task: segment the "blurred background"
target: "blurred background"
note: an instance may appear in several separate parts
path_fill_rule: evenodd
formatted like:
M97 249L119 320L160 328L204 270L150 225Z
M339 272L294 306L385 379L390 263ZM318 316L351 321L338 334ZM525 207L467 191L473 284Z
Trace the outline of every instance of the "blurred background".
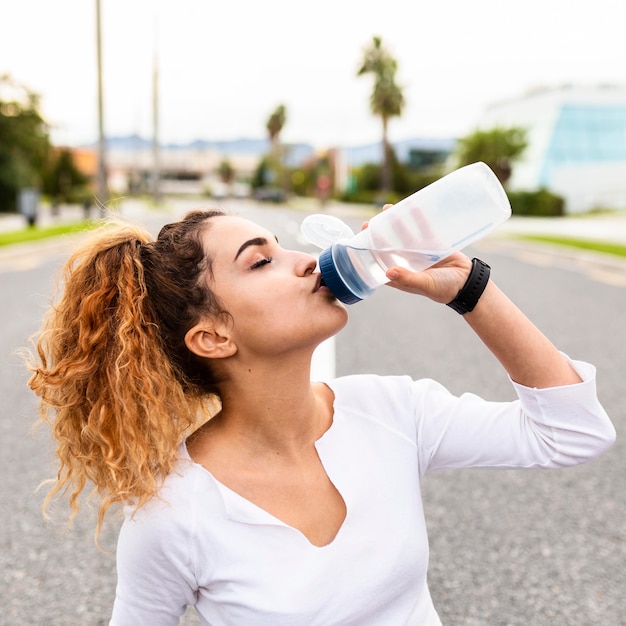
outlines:
M16 351L38 327L60 266L97 216L111 209L155 232L197 206L217 205L259 222L279 235L282 246L315 252L298 235L304 212L326 211L347 220L355 230L385 202L395 202L464 163L485 161L505 185L515 215L492 237L481 242L475 252L493 266L499 284L566 353L597 365L599 395L618 428L618 443L598 461L566 472L441 472L425 480L423 493L431 541L430 588L446 626L626 626L626 514L623 373L626 368L623 313L626 303L626 47L620 0L437 1L428 3L356 0L297 3L280 0L0 0L0 361L0 626L103 626L108 623L115 590L115 547L120 518L112 514L105 524L100 552L93 543L94 512L88 510L67 530L63 502L50 523L41 517L39 482L57 472L48 430L31 433L38 407L26 384L28 374ZM324 375L366 372L436 378L456 393L470 390L493 399L509 399L512 391L500 367L451 311L391 289L384 290L350 310L351 322L323 354ZM197 625L190 611L180 624Z
M120 195L198 194L215 197L255 195L260 200L281 201L297 196L371 203L397 200L465 161L486 160L513 194L514 212L552 215L626 206L622 183L626 170L626 110L625 47L617 0L571 3L562 0L501 3L491 0L446 0L419 5L393 0L384 3L322 0L296 7L285 0L215 2L195 0L21 0L0 2L0 211L28 211L33 202L49 202L53 208L66 202L104 203Z

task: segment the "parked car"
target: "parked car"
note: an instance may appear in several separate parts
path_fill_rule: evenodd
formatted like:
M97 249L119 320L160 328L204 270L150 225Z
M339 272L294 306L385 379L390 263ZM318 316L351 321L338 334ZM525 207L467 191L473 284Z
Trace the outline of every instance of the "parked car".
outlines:
M281 203L286 202L287 198L287 194L283 189L275 187L260 187L255 190L254 198L258 200L264 202L268 202Z

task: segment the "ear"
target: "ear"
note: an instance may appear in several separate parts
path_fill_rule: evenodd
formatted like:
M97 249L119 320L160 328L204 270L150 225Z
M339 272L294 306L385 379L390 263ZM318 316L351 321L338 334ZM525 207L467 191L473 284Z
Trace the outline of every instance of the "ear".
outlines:
M200 357L213 359L226 358L234 355L237 351L237 347L232 340L230 334L225 326L218 324L212 320L203 320L191 328L185 335L185 344L190 351Z

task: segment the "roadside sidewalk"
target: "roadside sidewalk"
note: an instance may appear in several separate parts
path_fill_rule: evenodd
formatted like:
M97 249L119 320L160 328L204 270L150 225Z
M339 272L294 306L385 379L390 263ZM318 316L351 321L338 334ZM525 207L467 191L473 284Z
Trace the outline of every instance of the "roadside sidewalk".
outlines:
M69 235L61 235L53 237L17 243L0 247L0 263L4 266L13 262L26 266L45 252L57 251L61 252L67 249L69 237L73 239L86 235L86 232ZM81 205L60 205L57 215L53 215L48 205L44 204L39 207L37 223L37 227L45 227L79 223L85 220L85 215ZM123 207L119 207L120 214L130 219L140 221L142 216L150 211L148 205L142 201L131 199L123 202ZM22 231L27 229L26 219L20 214L0 214L0 232L9 232ZM91 206L90 219L96 219L100 217L98 207Z
M521 254L524 250L539 254L558 256L563 262L590 263L622 272L626 278L626 258L552 244L520 240L514 237L521 235L551 235L622 244L626 244L626 211L607 214L572 216L561 218L541 218L513 216L478 245L484 246L507 247ZM75 205L64 205L60 207L57 215L52 215L49 205L41 205L37 225L43 227L59 224L79 222L85 218L82 207ZM63 245L67 239L62 237L0 247L0 256L16 255L21 256L35 250ZM149 205L141 200L129 198L118 202L118 208L121 215L132 220L140 220L142 216L152 212ZM323 212L345 218L367 213L363 207L330 201ZM26 222L23 216L15 214L0 214L0 233L26 229ZM178 210L190 204L184 200L169 202L172 213L172 219L176 219ZM91 207L91 218L99 217L97 207ZM313 205L310 212L319 211Z
M562 218L544 218L513 216L498 229L498 234L507 234L550 235L577 238L581 239L626 244L626 210L621 213L617 213L577 216L570 216Z
M59 207L58 215L53 215L48 205L39 206L38 212L37 227L45 227L67 223L80 221L84 219L84 213L81 206L73 205L63 205ZM19 214L0 214L0 232L9 232L23 230L27 228L27 224L25 218ZM95 216L97 210L92 207L91 212L92 216Z
M82 206L78 205L59 205L57 214L53 214L48 204L41 204L38 210L37 227L45 227L80 222L86 219ZM111 206L113 211L119 210L121 215L131 218L139 217L150 210L148 206L144 201L130 198L122 200ZM0 213L0 232L9 232L27 229L26 219L20 214L12 214ZM98 206L92 205L89 214L89 218L96 219L100 217Z
M570 216L562 218L544 218L513 216L499 227L495 235L512 234L553 235L619 243L626 243L626 210L622 213L576 216ZM52 215L50 207L44 204L40 207L37 225L42 227L84 220L82 207L76 205L61 205L57 215ZM145 201L129 198L119 202L120 211L122 215L129 217L139 216L149 210ZM339 216L350 216L364 212L364 208L358 205L351 205L338 202L329 202L322 211ZM0 232L7 232L25 229L26 225L24 217L18 214L0 214ZM98 217L98 208L92 205L90 214L92 218ZM312 205L310 212L321 212L319 207ZM171 204L176 207L175 199Z

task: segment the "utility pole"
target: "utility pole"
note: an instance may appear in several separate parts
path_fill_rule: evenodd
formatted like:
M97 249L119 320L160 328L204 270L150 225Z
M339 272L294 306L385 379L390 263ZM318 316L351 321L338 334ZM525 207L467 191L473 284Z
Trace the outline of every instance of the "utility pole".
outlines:
M102 52L101 29L101 19L100 0L96 0L96 20L97 62L98 113L98 161L97 184L97 203L102 214L108 200L106 150L104 130L104 116L103 97L102 74Z
M160 158L159 135L159 76L158 53L158 34L155 38L155 45L153 65L153 91L152 95L153 121L152 153L153 159L152 186L153 200L155 204L159 204L161 200L160 185Z

